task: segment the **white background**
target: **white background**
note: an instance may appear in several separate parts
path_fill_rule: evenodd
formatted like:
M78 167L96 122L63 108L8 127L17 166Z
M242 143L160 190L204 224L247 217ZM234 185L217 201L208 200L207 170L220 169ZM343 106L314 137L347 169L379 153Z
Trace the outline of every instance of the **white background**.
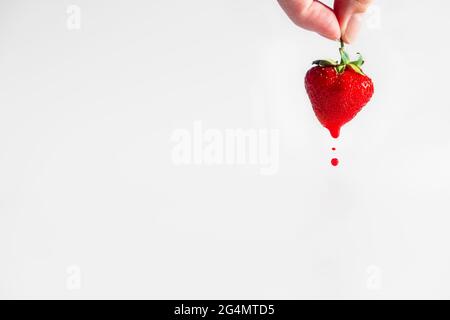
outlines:
M450 298L450 233L450 158L449 53L450 5L447 1L378 0L364 24L360 38L348 49L352 54L361 51L366 59L365 72L372 77L376 88L374 99L355 120L343 128L341 138L335 143L315 118L304 90L303 77L313 59L337 57L337 44L293 26L274 0L113 0L39 1L3 0L0 6L0 298ZM279 171L273 176L262 176L256 166L175 166L171 157L173 131L182 128L190 130L197 119L207 128L271 128L280 130ZM67 9L72 3L81 9L81 30L67 29ZM329 163L334 145L342 165L334 169Z

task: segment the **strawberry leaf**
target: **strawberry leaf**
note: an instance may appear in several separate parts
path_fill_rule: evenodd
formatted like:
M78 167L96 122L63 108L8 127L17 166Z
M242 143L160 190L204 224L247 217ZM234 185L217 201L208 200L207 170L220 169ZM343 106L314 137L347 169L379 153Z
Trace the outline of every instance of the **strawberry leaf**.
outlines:
M317 65L323 67L336 66L338 62L330 59L327 60L317 60L312 63L315 65Z
M352 63L348 64L348 66L349 66L357 73L363 75L365 75L359 66L356 65Z
M362 55L360 53L356 53L359 55L358 60L357 60L350 62L350 63L355 65L359 67L361 67L364 63L364 61Z
M345 71L346 65L339 65L337 66L336 67L336 71L340 74L341 74Z

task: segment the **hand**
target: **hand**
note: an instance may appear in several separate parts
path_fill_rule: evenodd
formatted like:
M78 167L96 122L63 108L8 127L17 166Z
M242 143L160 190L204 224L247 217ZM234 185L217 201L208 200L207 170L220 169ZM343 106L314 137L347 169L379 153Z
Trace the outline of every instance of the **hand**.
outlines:
M293 22L302 28L316 32L327 38L334 40L341 39L348 44L354 40L358 32L362 15L368 8L372 0L335 0L334 5L334 10L325 5L319 1L311 0L278 0L281 6L286 12Z

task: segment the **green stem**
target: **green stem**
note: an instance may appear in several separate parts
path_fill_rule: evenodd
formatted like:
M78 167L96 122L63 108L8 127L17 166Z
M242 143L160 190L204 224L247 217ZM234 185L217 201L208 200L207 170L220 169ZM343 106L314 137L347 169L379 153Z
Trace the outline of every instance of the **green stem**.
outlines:
M341 58L339 62L334 60L317 60L312 63L321 67L334 67L337 72L341 74L345 71L347 67L349 67L359 74L364 75L363 70L362 72L361 67L364 63L362 57L359 53L359 58L353 62L348 54L345 50L345 43L341 37L340 42L339 54Z

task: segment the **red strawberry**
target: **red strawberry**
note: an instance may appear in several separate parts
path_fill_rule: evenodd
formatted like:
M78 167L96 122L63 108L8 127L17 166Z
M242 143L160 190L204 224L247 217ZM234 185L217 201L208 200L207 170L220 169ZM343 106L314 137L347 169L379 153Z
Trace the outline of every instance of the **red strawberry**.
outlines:
M344 50L342 42L340 51L341 57L341 61L323 60L314 61L315 66L308 71L305 78L305 86L314 111L317 117L324 127L329 130L333 138L338 138L342 126L354 118L357 114L370 100L374 92L374 87L371 79L362 72L361 67L364 62L360 54L358 60L351 62L348 55Z

